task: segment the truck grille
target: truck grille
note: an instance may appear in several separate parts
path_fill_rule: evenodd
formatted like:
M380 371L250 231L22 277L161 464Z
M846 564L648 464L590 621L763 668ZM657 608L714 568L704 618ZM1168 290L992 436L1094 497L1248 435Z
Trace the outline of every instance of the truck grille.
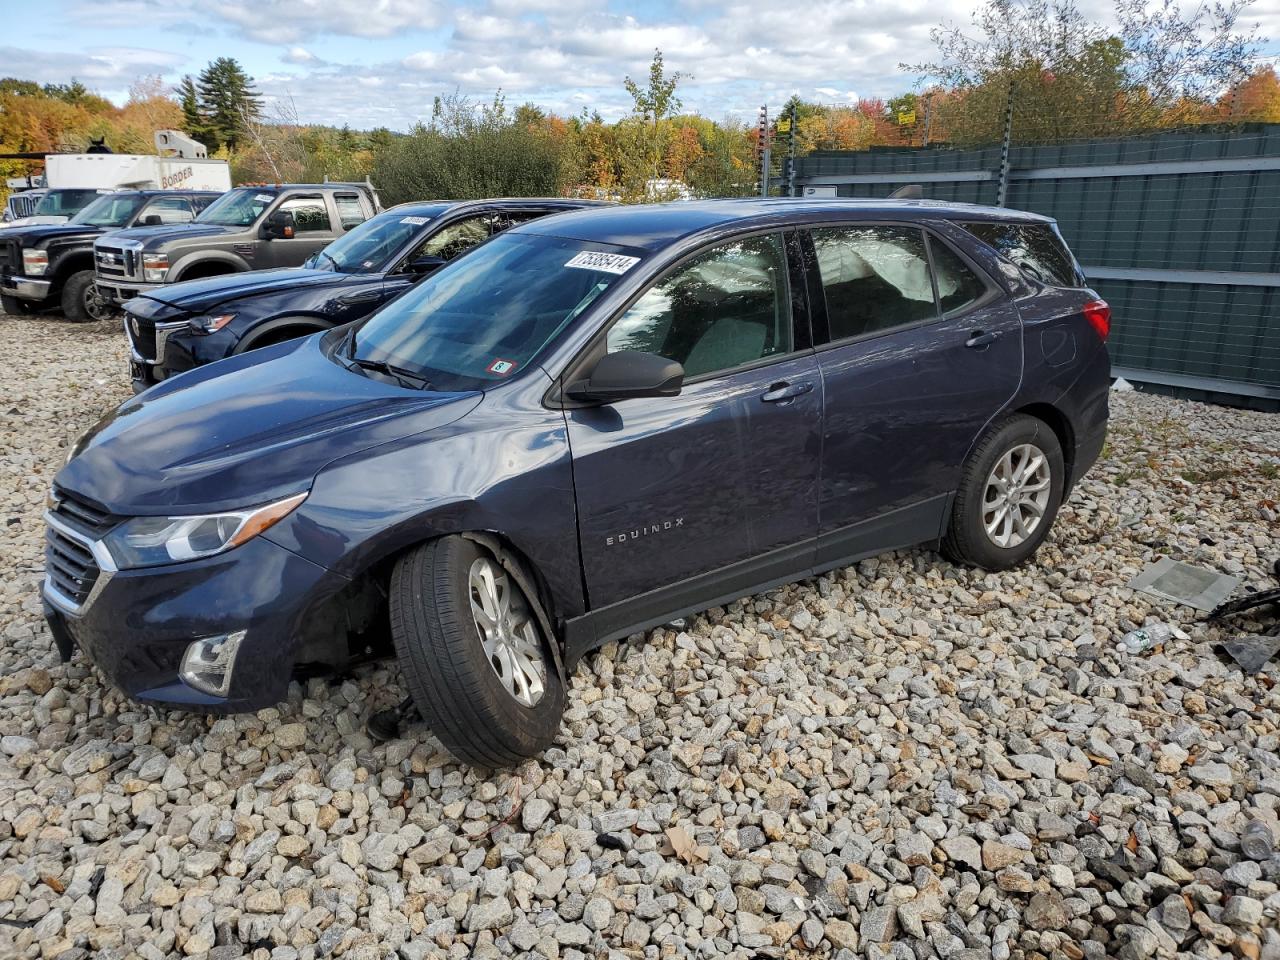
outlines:
M136 275L138 263L138 252L133 249L95 244L95 263L97 275L105 279L130 279Z
M20 275L22 262L20 244L14 240L0 240L0 274L15 275Z
M102 574L90 545L119 522L119 518L79 497L62 490L56 490L57 502L49 515L53 520L47 525L45 558L48 586L78 608L85 602Z

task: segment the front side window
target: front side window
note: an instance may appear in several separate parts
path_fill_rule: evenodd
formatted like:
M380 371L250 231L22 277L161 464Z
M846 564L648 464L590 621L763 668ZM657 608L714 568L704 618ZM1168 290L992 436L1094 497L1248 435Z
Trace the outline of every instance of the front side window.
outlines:
M294 197L286 200L280 205L279 211L292 213L295 232L299 233L329 231L331 229L329 216L323 197Z
M1082 285L1071 256L1053 225L1045 223L1015 223L990 221L961 224L965 229L992 247L1035 279L1050 285L1077 287Z
M336 194L334 199L341 226L345 230L349 229L364 222L367 218L358 196L354 194Z
M276 193L257 188L249 187L234 189L224 194L208 206L195 220L199 223L227 226L239 226L246 227L254 224L267 208L276 198Z
M936 318L937 314L927 254L922 232L916 228L871 225L814 229L812 234L827 310L831 341L872 334Z
M350 347L336 359L394 366L426 381L431 388L442 390L483 389L523 371L567 327L639 260L629 249L537 234L505 233L446 268L431 275L377 313L355 333Z
M467 218L444 227L425 241L414 255L415 257L434 256L446 260L450 260L487 239L489 235L488 215Z
M98 227L120 227L126 224L146 199L135 194L124 194L116 195L108 194L100 196L72 218L72 223Z
M773 234L724 243L695 257L650 287L608 330L606 345L608 352L635 350L650 352L681 363L688 379L738 367L770 356L790 353L793 347L785 255L781 235Z
M183 198L175 197L166 197L153 200L143 213L143 218L151 216L158 216L161 224L187 223L193 219L189 201Z

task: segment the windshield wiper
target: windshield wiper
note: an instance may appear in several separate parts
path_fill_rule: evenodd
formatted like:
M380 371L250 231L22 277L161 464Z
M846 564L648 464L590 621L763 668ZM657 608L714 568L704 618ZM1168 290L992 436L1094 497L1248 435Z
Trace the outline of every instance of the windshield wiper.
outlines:
M356 367L386 374L394 378L403 386L426 390L432 389L430 382L425 378L406 369L383 360L376 360L354 357L349 357L346 364L349 369Z

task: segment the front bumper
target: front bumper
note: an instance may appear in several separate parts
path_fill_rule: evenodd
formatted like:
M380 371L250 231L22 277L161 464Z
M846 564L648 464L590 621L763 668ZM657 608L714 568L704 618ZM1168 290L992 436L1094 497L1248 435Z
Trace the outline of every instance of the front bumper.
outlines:
M7 295L29 300L42 301L48 299L53 281L3 275L0 278L0 291Z
M101 295L112 302L118 304L122 304L141 294L160 288L163 284L146 283L135 281L128 281L117 278L104 277L100 272L95 277L95 283Z
M150 568L104 572L90 597L77 609L46 580L42 592L45 614L53 637L65 659L77 647L112 685L138 701L218 713L251 711L280 702L286 695L298 643L306 628L306 613L349 581L260 536L224 554L198 561ZM189 686L178 677L183 654L193 640L222 635L245 629L226 697L216 697Z

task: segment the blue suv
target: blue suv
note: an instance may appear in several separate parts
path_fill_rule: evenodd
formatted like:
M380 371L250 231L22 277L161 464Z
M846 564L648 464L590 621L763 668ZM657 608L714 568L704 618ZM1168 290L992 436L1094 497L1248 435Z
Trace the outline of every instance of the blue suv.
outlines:
M1061 502L1102 449L1107 419L1109 307L1090 290L1050 219L1003 209L913 201L736 200L589 210L542 218L497 235L363 320L176 375L125 403L77 442L50 493L44 598L53 635L65 657L78 646L116 686L140 700L210 711L250 710L282 699L294 667L341 664L389 633L413 701L443 743L461 760L492 769L546 748L558 733L570 670L591 649L683 615L894 548L930 544L954 559L998 571L1028 559L1048 534Z

